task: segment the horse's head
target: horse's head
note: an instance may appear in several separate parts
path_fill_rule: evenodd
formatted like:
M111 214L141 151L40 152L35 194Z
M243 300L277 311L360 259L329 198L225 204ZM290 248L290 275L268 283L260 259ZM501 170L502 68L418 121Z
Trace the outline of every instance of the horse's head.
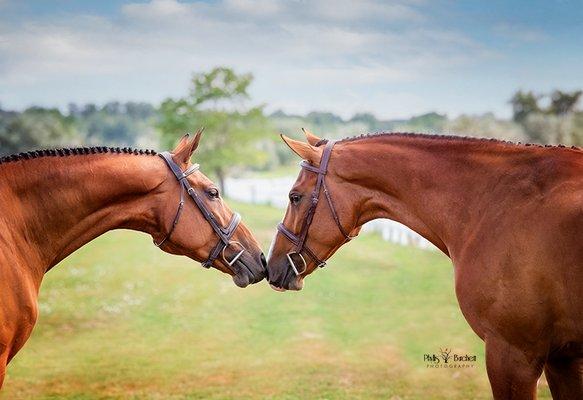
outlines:
M321 265L345 243L359 233L358 218L353 206L354 194L351 190L350 184L342 179L339 174L341 168L338 164L338 148L332 152L333 143L321 140L304 129L308 143L293 140L282 135L282 138L292 151L303 158L302 169L295 183L289 193L289 204L283 221L278 227L278 232L272 243L268 257L269 282L274 289L279 290L289 289L300 290L303 286L303 279Z
M166 175L164 181L156 188L158 229L158 233L153 235L157 246L169 253L187 256L202 263L207 268L214 267L232 276L236 285L242 287L261 281L266 275L266 261L257 241L240 219L239 215L231 211L221 197L217 186L198 169L198 164L191 164L190 160L199 143L202 131L198 131L193 139L189 141L189 136L185 135L171 153L161 153L161 167Z

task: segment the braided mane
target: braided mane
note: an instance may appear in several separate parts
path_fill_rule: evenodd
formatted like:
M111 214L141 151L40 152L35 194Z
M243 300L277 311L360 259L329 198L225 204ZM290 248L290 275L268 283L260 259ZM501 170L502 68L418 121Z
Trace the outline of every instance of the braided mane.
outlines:
M148 150L129 148L131 147L116 147L94 146L92 147L60 148L56 149L46 149L33 151L23 152L6 156L0 158L0 164L4 164L23 160L27 160L45 157L62 157L78 155L101 154L109 153L114 154L124 154L147 155L156 155L157 151L146 149Z
M464 136L448 135L440 135L419 133L403 132L373 132L344 138L337 141L338 143L355 141L365 139L369 139L389 136L419 138L433 140L445 140L460 141L490 143L496 143L513 146L518 146L548 148L567 148L580 151L583 149L577 146L572 146L568 147L562 144L556 145L545 144L547 145L528 143L514 142L500 139ZM315 145L318 146L322 145L328 142L328 139L323 139Z

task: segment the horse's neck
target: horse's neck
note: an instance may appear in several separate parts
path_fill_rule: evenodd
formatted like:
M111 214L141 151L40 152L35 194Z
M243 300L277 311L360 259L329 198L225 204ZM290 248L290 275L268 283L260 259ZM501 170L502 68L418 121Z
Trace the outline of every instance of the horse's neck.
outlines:
M0 179L5 183L0 195L4 200L3 209L8 211L0 218L1 229L0 238L15 248L10 250L21 255L31 267L43 273L80 247L109 230L119 228L128 228L152 233L156 223L152 205L153 196L146 196L163 181L166 173L159 158L148 155L114 154L98 154L61 157L44 157L0 165Z
M501 153L514 153L512 147L496 142L492 143L472 140L455 140L418 136L387 135L376 138L368 138L343 143L339 147L341 158L348 157L347 168L339 167L337 173L347 181L356 183L363 193L360 197L360 224L378 218L387 218L403 223L422 235L448 255L463 246L464 239L478 223L474 220L480 217L478 213L472 211L480 208L487 199L489 187L493 187L500 178L499 170L507 163L509 168L515 158L500 157Z

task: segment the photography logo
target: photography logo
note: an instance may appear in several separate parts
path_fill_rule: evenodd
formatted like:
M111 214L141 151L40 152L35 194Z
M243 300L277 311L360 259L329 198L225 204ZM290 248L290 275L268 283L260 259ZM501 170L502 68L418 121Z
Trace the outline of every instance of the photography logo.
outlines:
M424 360L427 368L474 368L478 356L469 354L462 354L452 353L451 348L440 348L438 353L429 354L429 353L424 354Z

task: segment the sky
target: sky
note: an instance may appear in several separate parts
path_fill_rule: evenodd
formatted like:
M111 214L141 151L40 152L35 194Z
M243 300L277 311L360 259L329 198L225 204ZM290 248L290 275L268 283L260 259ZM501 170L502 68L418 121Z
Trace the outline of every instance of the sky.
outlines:
M492 0L488 1L408 0L385 1L369 0L233 0L199 1L156 0L146 1L0 0L0 105L5 109L21 109L34 105L65 108L69 102L102 104L108 101L145 101L157 104L166 98L187 96L191 74L218 66L229 66L242 73L251 72L255 78L251 87L249 105L265 104L267 111L281 110L301 114L311 111L330 111L347 118L358 112L372 112L380 118L404 118L433 111L449 115L493 113L506 118L512 113L507 100L519 89L545 93L555 89L572 90L583 88L583 0Z

